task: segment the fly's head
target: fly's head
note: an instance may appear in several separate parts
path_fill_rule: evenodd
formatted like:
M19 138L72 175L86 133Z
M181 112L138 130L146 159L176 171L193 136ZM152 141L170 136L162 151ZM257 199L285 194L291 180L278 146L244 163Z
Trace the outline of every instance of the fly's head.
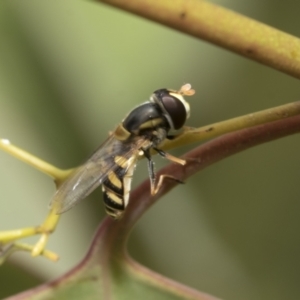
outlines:
M177 130L183 127L183 126L190 115L190 107L188 102L184 98L184 96L191 96L195 94L195 90L191 88L191 84L186 84L181 87L179 91L168 89L160 89L155 91L150 98L150 102L154 103L158 105L162 111L165 118L166 118L169 125L172 130Z

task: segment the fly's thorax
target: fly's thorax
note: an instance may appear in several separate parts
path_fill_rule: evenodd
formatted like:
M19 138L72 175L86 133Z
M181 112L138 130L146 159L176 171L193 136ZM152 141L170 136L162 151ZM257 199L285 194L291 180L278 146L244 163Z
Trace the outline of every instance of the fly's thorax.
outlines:
M165 130L169 130L169 125L160 108L156 103L146 102L132 110L123 121L117 128L114 133L116 138L121 141L127 141L133 136L137 136L146 134L158 128L164 128Z
M114 137L118 140L122 142L124 142L128 141L131 136L131 132L128 131L123 125L123 123L120 123L117 127L113 133Z
M150 141L151 139L151 147L156 147L160 144L166 139L168 131L163 128L158 128L155 130L151 131L151 132L148 137Z

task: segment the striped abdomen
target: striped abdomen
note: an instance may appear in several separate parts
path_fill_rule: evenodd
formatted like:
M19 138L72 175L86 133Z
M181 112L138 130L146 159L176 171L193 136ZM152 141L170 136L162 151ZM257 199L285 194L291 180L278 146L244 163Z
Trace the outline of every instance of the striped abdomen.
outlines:
M116 219L120 218L129 202L129 198L131 187L132 177L134 170L136 162L136 158L131 156L130 160L120 156L116 156L114 159L116 164L119 166L115 171L111 171L107 176L107 179L103 181L102 185L103 197L106 213L112 217Z

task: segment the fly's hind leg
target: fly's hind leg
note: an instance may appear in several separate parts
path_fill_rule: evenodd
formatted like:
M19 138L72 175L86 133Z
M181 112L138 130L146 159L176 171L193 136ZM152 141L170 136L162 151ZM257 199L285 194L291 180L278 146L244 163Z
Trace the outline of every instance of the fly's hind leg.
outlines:
M150 179L151 191L151 195L155 195L160 189L162 185L164 180L170 180L183 184L184 182L170 175L161 175L159 178L157 184L156 181L156 175L154 169L154 163L152 159L148 148L147 150L143 150L144 154L148 161L148 170ZM162 156L170 160L179 164L183 165L186 163L185 160L180 159L173 156L161 150L154 148L155 152L156 151Z
M156 195L161 188L164 180L169 180L174 181L181 184L184 184L184 182L170 175L160 175L160 176L157 183L156 183L152 186L151 184L151 193L152 195Z

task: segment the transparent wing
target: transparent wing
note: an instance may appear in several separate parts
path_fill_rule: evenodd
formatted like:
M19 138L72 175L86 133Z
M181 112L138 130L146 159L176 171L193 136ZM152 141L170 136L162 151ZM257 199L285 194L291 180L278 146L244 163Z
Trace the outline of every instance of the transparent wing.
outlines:
M127 159L133 156L138 156L139 150L140 149L148 146L150 142L142 137L139 137L129 143L123 143L116 139L112 135L104 142L84 164L75 169L67 179L59 186L50 203L50 207L55 208L59 214L68 210L78 203L78 202L86 197L100 185L106 178L109 172L114 170L120 166L115 161L116 157L122 157L122 159Z

